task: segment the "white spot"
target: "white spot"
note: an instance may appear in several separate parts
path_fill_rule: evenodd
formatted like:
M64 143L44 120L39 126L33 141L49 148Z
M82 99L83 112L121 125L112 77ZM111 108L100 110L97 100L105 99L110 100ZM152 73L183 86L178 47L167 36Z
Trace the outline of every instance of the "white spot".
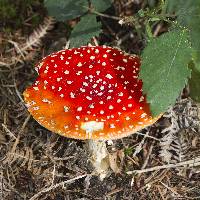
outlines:
M121 115L123 113L119 112L118 111L118 115Z
M130 127L131 129L135 127L133 125L129 125L129 129Z
M45 74L48 73L48 70L45 70L44 72Z
M70 96L71 98L75 98L75 94L71 92L70 91Z
M34 90L38 91L40 89L37 87L33 87Z
M62 87L60 87L59 86L58 91L61 91L62 89Z
M80 62L76 65L79 67L83 66L82 65L82 63Z
M123 96L123 93L121 92L117 95L119 96Z
M79 71L75 74L80 75L81 75L82 71Z
M67 84L72 84L72 81L67 81Z
M132 96L129 96L128 99L132 99Z
M101 109L100 114L104 114L104 111L102 110Z
M64 129L68 129L69 127L70 126L66 125L65 124Z
M76 119L79 120L80 120L80 116L76 116Z
M97 86L97 84L95 84L91 87L96 88Z
M104 94L101 92L96 95L101 96Z
M88 48L87 52L90 53L90 50Z
M75 50L74 53L75 54L81 53Z
M65 94L60 94L60 98L61 96L63 99L64 95Z
M99 75L100 73L100 71L96 71L96 74Z
M106 62L102 62L102 66L106 66Z
M141 116L141 118L143 118L148 115L145 113L144 112Z
M82 92L85 92L86 90L82 88L80 88L81 93Z
M84 86L88 86L88 83L84 82L83 83Z
M38 85L39 83L39 81L37 81L36 80L35 85ZM46 81L45 79L44 84ZM47 81L47 83L48 83L48 82Z
M69 72L70 71L66 70L65 69L64 74L69 74Z
M95 59L95 56L90 56L90 59L93 60Z
M105 102L101 101L100 100L99 104L103 104Z
M55 89L55 86L50 87L53 89Z
M115 128L115 125L114 124L110 124L110 128Z
M87 98L85 99L92 100L92 98L88 96L85 97Z
M126 110L126 107L122 107L122 110Z
M64 112L69 112L69 107L65 106L64 107Z
M123 100L119 99L118 98L117 103L119 103Z
M99 53L99 50L97 49L95 49L95 53L99 54L97 53Z
M64 63L68 65L70 63L67 61Z
M90 70L92 67L93 69L93 65L89 65Z
M82 107L78 107L77 110L78 111L82 111Z
M101 79L99 79L95 82L98 83L99 83L103 80Z
M109 96L108 95L107 100L111 99L111 96Z
M40 109L38 105L37 107L33 107L33 110L39 110Z
M115 68L115 69L119 71L119 70L123 70L124 72L125 68L124 67L119 66Z
M109 93L112 93L114 91L112 90L108 90Z
M61 55L60 58L62 60L64 60L64 56Z
M126 86L129 82L130 81L125 81L124 83Z
M129 117L124 118L128 121L129 119L130 121L130 117Z
M110 79L114 78L109 74L108 75L107 73L106 78Z
M48 81L45 80L44 83L45 85L48 84Z
M124 79L124 75L121 75L121 78Z
M63 78L61 77L59 78L57 78L57 82L58 82Z
M139 102L140 102L144 101L144 97L142 96L141 95Z
M127 63L129 61L127 59L123 59L123 62Z
M102 86L101 85L100 90L104 90L104 86Z
M89 79L90 77L92 80L93 76L94 75L89 75Z
M128 104L128 107L131 108L132 106L132 104Z
M113 109L114 108L111 104L109 107L109 109Z
M95 105L91 104L90 103L89 108L93 109L95 107L93 106Z
M106 58L107 58L107 54L104 54L103 57Z

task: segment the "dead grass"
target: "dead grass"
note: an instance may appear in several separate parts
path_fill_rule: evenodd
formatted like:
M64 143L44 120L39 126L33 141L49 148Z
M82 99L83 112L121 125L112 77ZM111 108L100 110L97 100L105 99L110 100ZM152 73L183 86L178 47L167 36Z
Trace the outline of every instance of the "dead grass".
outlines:
M26 35L22 35L21 31L16 31L15 35L0 33L0 128L0 199L4 199L11 200L16 199L23 200L28 199L32 200L39 199L53 200L68 199L117 199L129 200L158 199L196 199L200 198L200 170L199 166L200 146L199 107L185 95L177 101L176 105L168 111L168 113L153 126L129 137L114 141L114 145L108 146L109 151L116 157L112 167L120 170L119 174L113 173L102 182L97 177L93 175L88 153L84 147L84 142L61 137L50 132L34 121L27 111L24 105L22 94L27 85L31 84L35 77L34 66L49 49L54 49L55 42L49 47L49 38L59 41L60 37L53 28L54 22L45 30L51 30L41 36L36 35L41 44L36 46L32 45L23 50L22 46L31 38ZM112 29L112 25L104 21L105 27L109 27L107 34L113 35L110 39L110 44L116 44L117 38L120 39L121 48L125 49L129 52L140 52L142 45L130 38L130 32L117 31ZM65 46L63 39L59 46ZM128 45L130 40L132 45ZM44 25L42 22L40 27ZM110 30L114 34L109 33ZM132 30L131 34L135 34ZM56 31L62 31L62 29Z

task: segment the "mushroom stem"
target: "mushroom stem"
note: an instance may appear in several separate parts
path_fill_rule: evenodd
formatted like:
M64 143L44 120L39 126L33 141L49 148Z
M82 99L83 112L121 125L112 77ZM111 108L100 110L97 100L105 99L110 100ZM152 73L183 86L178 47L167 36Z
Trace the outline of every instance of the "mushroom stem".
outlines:
M91 154L91 161L95 170L95 171L99 176L100 180L102 180L107 176L109 169L109 153L106 146L106 141L104 140L88 140L88 148Z
M96 174L98 174L101 180L103 180L106 176L108 174L109 164L109 153L106 147L106 140L94 140L90 139L95 131L103 130L104 128L104 122L89 121L87 122L83 122L81 126L81 129L86 131L87 138L89 139L88 142L88 147L89 151L91 154L91 161L94 167Z

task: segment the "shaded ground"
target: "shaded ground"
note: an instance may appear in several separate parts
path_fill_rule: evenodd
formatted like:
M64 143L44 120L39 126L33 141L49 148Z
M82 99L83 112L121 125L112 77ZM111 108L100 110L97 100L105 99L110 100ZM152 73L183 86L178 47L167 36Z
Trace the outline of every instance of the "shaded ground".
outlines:
M55 22L52 18L45 18L46 13L40 0L26 5L19 17L19 25L12 21L18 16L14 15L10 18L3 16L0 26L1 30L0 35L0 199L14 200L37 199L55 200L96 199L124 200L161 199L195 199L200 198L200 176L199 172L200 158L200 146L199 107L187 97L187 89L177 101L176 105L172 108L153 126L129 137L114 141L112 145L107 145L111 155L112 166L117 167L120 172L116 174L113 172L102 182L92 174L93 170L89 160L89 154L85 147L85 142L65 138L54 134L42 127L30 117L23 102L22 93L27 86L32 83L35 77L34 65L45 55L62 48L66 43L69 33L69 24ZM140 53L145 44L143 36L138 34L132 26L121 27L116 21L109 19L102 19L104 26L104 32L99 39L100 44L106 43L112 46L118 46L130 53ZM132 14L142 7L146 6L145 1L136 1L128 6L123 7L123 2L116 1L115 6L107 12L111 15L119 15ZM160 26L154 26L157 35L167 28ZM19 9L22 2L18 0L14 8ZM33 46L28 46L27 40L30 44L35 38L37 42ZM43 35L38 34L38 30L43 30Z

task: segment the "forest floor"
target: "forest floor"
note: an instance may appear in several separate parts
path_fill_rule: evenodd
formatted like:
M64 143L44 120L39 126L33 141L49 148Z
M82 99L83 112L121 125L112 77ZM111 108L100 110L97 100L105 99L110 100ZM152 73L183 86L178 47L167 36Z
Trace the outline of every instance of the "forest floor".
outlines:
M29 114L24 103L22 94L26 87L32 83L36 77L34 66L43 57L54 51L60 50L66 45L70 31L70 26L77 22L73 21L64 23L57 22L48 16L41 0L24 2L17 0L12 6L0 12L0 139L0 199L4 200L91 200L137 200L200 199L200 107L188 97L187 87L177 100L176 104L168 110L158 122L151 126L126 138L113 141L113 144L108 144L108 149L110 153L111 172L102 182L93 172L85 142L62 137L49 131L37 123ZM129 53L140 54L144 46L145 42L131 26L126 26L122 29L117 20L110 19L102 19L104 33L99 38L99 43L119 47ZM137 0L127 8L118 3L108 11L110 15L121 16L132 14L147 5L142 1ZM158 24L153 33L160 34L167 29L164 24ZM29 44L34 41L34 46Z

